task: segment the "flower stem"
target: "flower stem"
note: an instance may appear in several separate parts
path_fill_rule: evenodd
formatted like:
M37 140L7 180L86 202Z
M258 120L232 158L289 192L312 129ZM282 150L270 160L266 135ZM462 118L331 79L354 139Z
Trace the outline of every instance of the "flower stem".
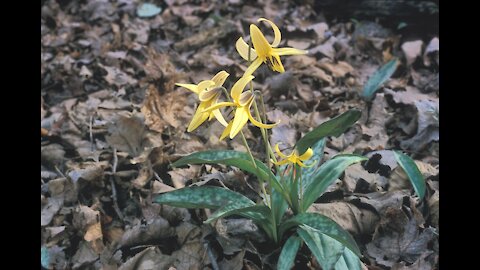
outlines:
M256 163L252 153L245 136L242 130L240 130L240 132L242 140L243 143L246 148L252 163L252 164L256 170L259 170ZM260 182L260 184L264 197L267 202L267 205L271 207L270 199L268 197L267 193L265 189L263 180L260 178L258 178ZM225 88L221 89L223 90L225 94L228 101L231 102L231 100L226 89Z

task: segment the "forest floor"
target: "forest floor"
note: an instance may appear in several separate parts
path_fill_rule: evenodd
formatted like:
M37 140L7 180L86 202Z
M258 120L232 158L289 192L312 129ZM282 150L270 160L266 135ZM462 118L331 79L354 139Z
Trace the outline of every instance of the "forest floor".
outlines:
M215 2L180 0L155 1L158 8L140 9L142 2L134 0L102 1L50 1L42 5L41 34L41 126L41 203L42 267L53 269L212 269L211 257L215 259L221 269L274 269L281 247L272 247L258 228L243 218L222 219L212 224L202 224L210 211L181 209L152 203L152 196L191 185L225 186L258 201L259 186L254 177L233 167L206 165L193 165L186 168L170 168L170 163L189 153L209 149L231 149L246 151L239 137L218 141L224 127L214 120L190 133L186 130L198 103L197 96L174 83L196 83L210 78L222 69L231 74L225 85L228 90L249 64L236 53L235 42L240 36L247 37L249 25L262 16L274 21L282 33L282 46L308 50L310 54L282 57L285 73L275 73L263 64L255 73L255 88L263 93L269 122L282 122L271 131L271 144L281 142L292 147L299 137L325 121L353 108L363 111L360 120L342 136L329 138L325 148L325 160L339 153L355 153L370 157L368 162L351 166L309 210L331 217L354 236L363 254L362 261L367 269L438 269L439 153L438 114L439 110L438 33L415 32L415 28L391 27L374 20L338 19L314 6L291 1L257 4L253 1L237 0ZM393 155L392 149L401 150L415 160L427 183L426 197L419 200ZM369 103L361 97L362 88L371 75L395 56L400 63L396 71ZM248 125L243 130L255 156L265 159L259 128ZM302 248L297 256L295 269L320 269L307 248ZM261 26L269 41L273 39L271 28Z

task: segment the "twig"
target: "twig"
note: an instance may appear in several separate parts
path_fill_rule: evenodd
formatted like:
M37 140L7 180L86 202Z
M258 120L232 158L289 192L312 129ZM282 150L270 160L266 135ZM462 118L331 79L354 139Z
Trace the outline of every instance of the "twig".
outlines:
M113 151L113 158L112 177L111 175L110 180L112 191L112 197L114 205L113 206L115 211L120 219L123 221L124 219L123 215L119 208L117 200L117 194L116 187L114 181L114 179L117 167L118 161L117 152L116 154L116 149L114 146Z
M94 150L93 135L92 129L93 121L93 115L94 114L90 115L89 124L89 132L91 147L91 151L92 153L95 149Z
M215 259L209 244L209 242L205 242L207 243L204 243L205 248L206 248L209 259L212 265L213 270L220 270L219 266L218 265L216 260Z

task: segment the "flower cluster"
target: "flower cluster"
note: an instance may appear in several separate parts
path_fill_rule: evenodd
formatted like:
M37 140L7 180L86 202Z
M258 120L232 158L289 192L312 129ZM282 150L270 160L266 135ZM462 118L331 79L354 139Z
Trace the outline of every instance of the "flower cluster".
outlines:
M255 78L252 74L264 63L272 70L281 73L286 72L279 56L306 54L307 51L288 47L284 48L277 48L281 41L281 33L278 27L271 21L262 17L257 22L267 22L273 30L274 36L273 42L269 43L259 28L253 24L250 25L250 37L253 47L247 44L241 36L236 42L236 48L241 57L250 63L244 74L236 82L231 89L227 102L219 102L220 97L225 89L223 85L229 74L223 70L217 73L212 79L202 81L196 85L194 84L185 84L177 83L176 85L187 89L197 94L200 102L187 130L189 132L194 130L207 120L217 119L225 128L220 137L221 140L228 136L231 140L237 135L249 121L254 125L263 129L271 129L279 123L268 124L263 123L257 113L257 119L252 115L251 110L252 105L256 103L252 83L250 91L244 91L245 87ZM312 155L307 152L299 157L292 154L287 157L279 152L280 157L287 158L277 164L285 164L287 161L299 164ZM227 122L219 109L224 107L231 107L235 112L232 119Z

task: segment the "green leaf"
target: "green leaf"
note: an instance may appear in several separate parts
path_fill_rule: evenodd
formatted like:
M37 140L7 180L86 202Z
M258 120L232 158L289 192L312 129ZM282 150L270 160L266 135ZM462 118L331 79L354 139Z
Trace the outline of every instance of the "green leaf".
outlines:
M303 163L308 166L309 166L313 164L313 166L309 167L303 167L302 170L302 177L303 179L310 178L316 171L320 166L324 153L324 149L326 141L326 138L323 138L318 141L311 147L313 151L313 153L312 157L308 160Z
M296 226L307 225L336 240L352 251L359 256L361 256L361 253L352 236L333 220L325 216L315 213L301 213L297 215L286 221L280 226L279 230L281 235L287 230L292 227Z
M204 151L193 153L178 160L171 165L175 167L183 166L189 164L221 164L238 167L243 170L251 173L257 176L260 180L265 181L282 194L284 194L283 188L273 174L264 163L256 159L255 160L257 168L254 167L249 155L247 153L230 150L211 150L209 151Z
M216 209L234 203L240 208L243 207L253 206L256 204L246 197L238 193L224 188L207 186L203 186L199 187L188 187L157 195L153 200L153 202L179 207L188 208L210 208Z
M358 256L353 253L352 251L345 247L343 255L340 257L335 266L335 270L362 270L362 267L361 262Z
M394 151L395 158L399 164L403 169L407 175L414 188L420 199L424 199L423 198L425 194L426 186L425 181L421 173L413 160L408 156L398 151Z
M313 130L304 135L297 143L296 146L298 153L303 154L307 149L313 145L319 140L327 136L333 136L337 137L341 135L348 128L354 124L361 116L361 111L353 109L323 123Z
M360 162L368 159L362 156L350 154L341 154L343 155L338 155L331 159L325 162L312 177L302 179L303 183L303 190L304 192L302 202L302 209L305 210L318 198L323 194L330 184L332 184L344 171L347 167L355 163Z
M290 270L294 264L294 261L302 240L298 237L293 235L288 238L288 239L284 245L280 254L277 264L277 270Z
M368 100L371 100L375 92L379 89L381 85L391 77L395 71L397 67L397 63L398 63L397 59L393 59L387 63L371 76L365 85L362 94L362 96Z
M244 207L240 204L234 202L230 204L224 206L220 208L216 211L205 221L206 223L211 222L219 218L228 216L233 215L240 215L251 219L256 222L261 222L265 223L268 219L271 214L270 210L267 206L263 205L257 205Z
M345 247L339 242L332 238L309 226L301 225L297 230L297 232L312 252L323 269L327 270L332 269L336 264L344 252Z
M276 224L280 224L280 222L288 207L288 203L284 198L277 190L273 189L272 190L272 194L271 198L272 202L272 210L276 223Z

